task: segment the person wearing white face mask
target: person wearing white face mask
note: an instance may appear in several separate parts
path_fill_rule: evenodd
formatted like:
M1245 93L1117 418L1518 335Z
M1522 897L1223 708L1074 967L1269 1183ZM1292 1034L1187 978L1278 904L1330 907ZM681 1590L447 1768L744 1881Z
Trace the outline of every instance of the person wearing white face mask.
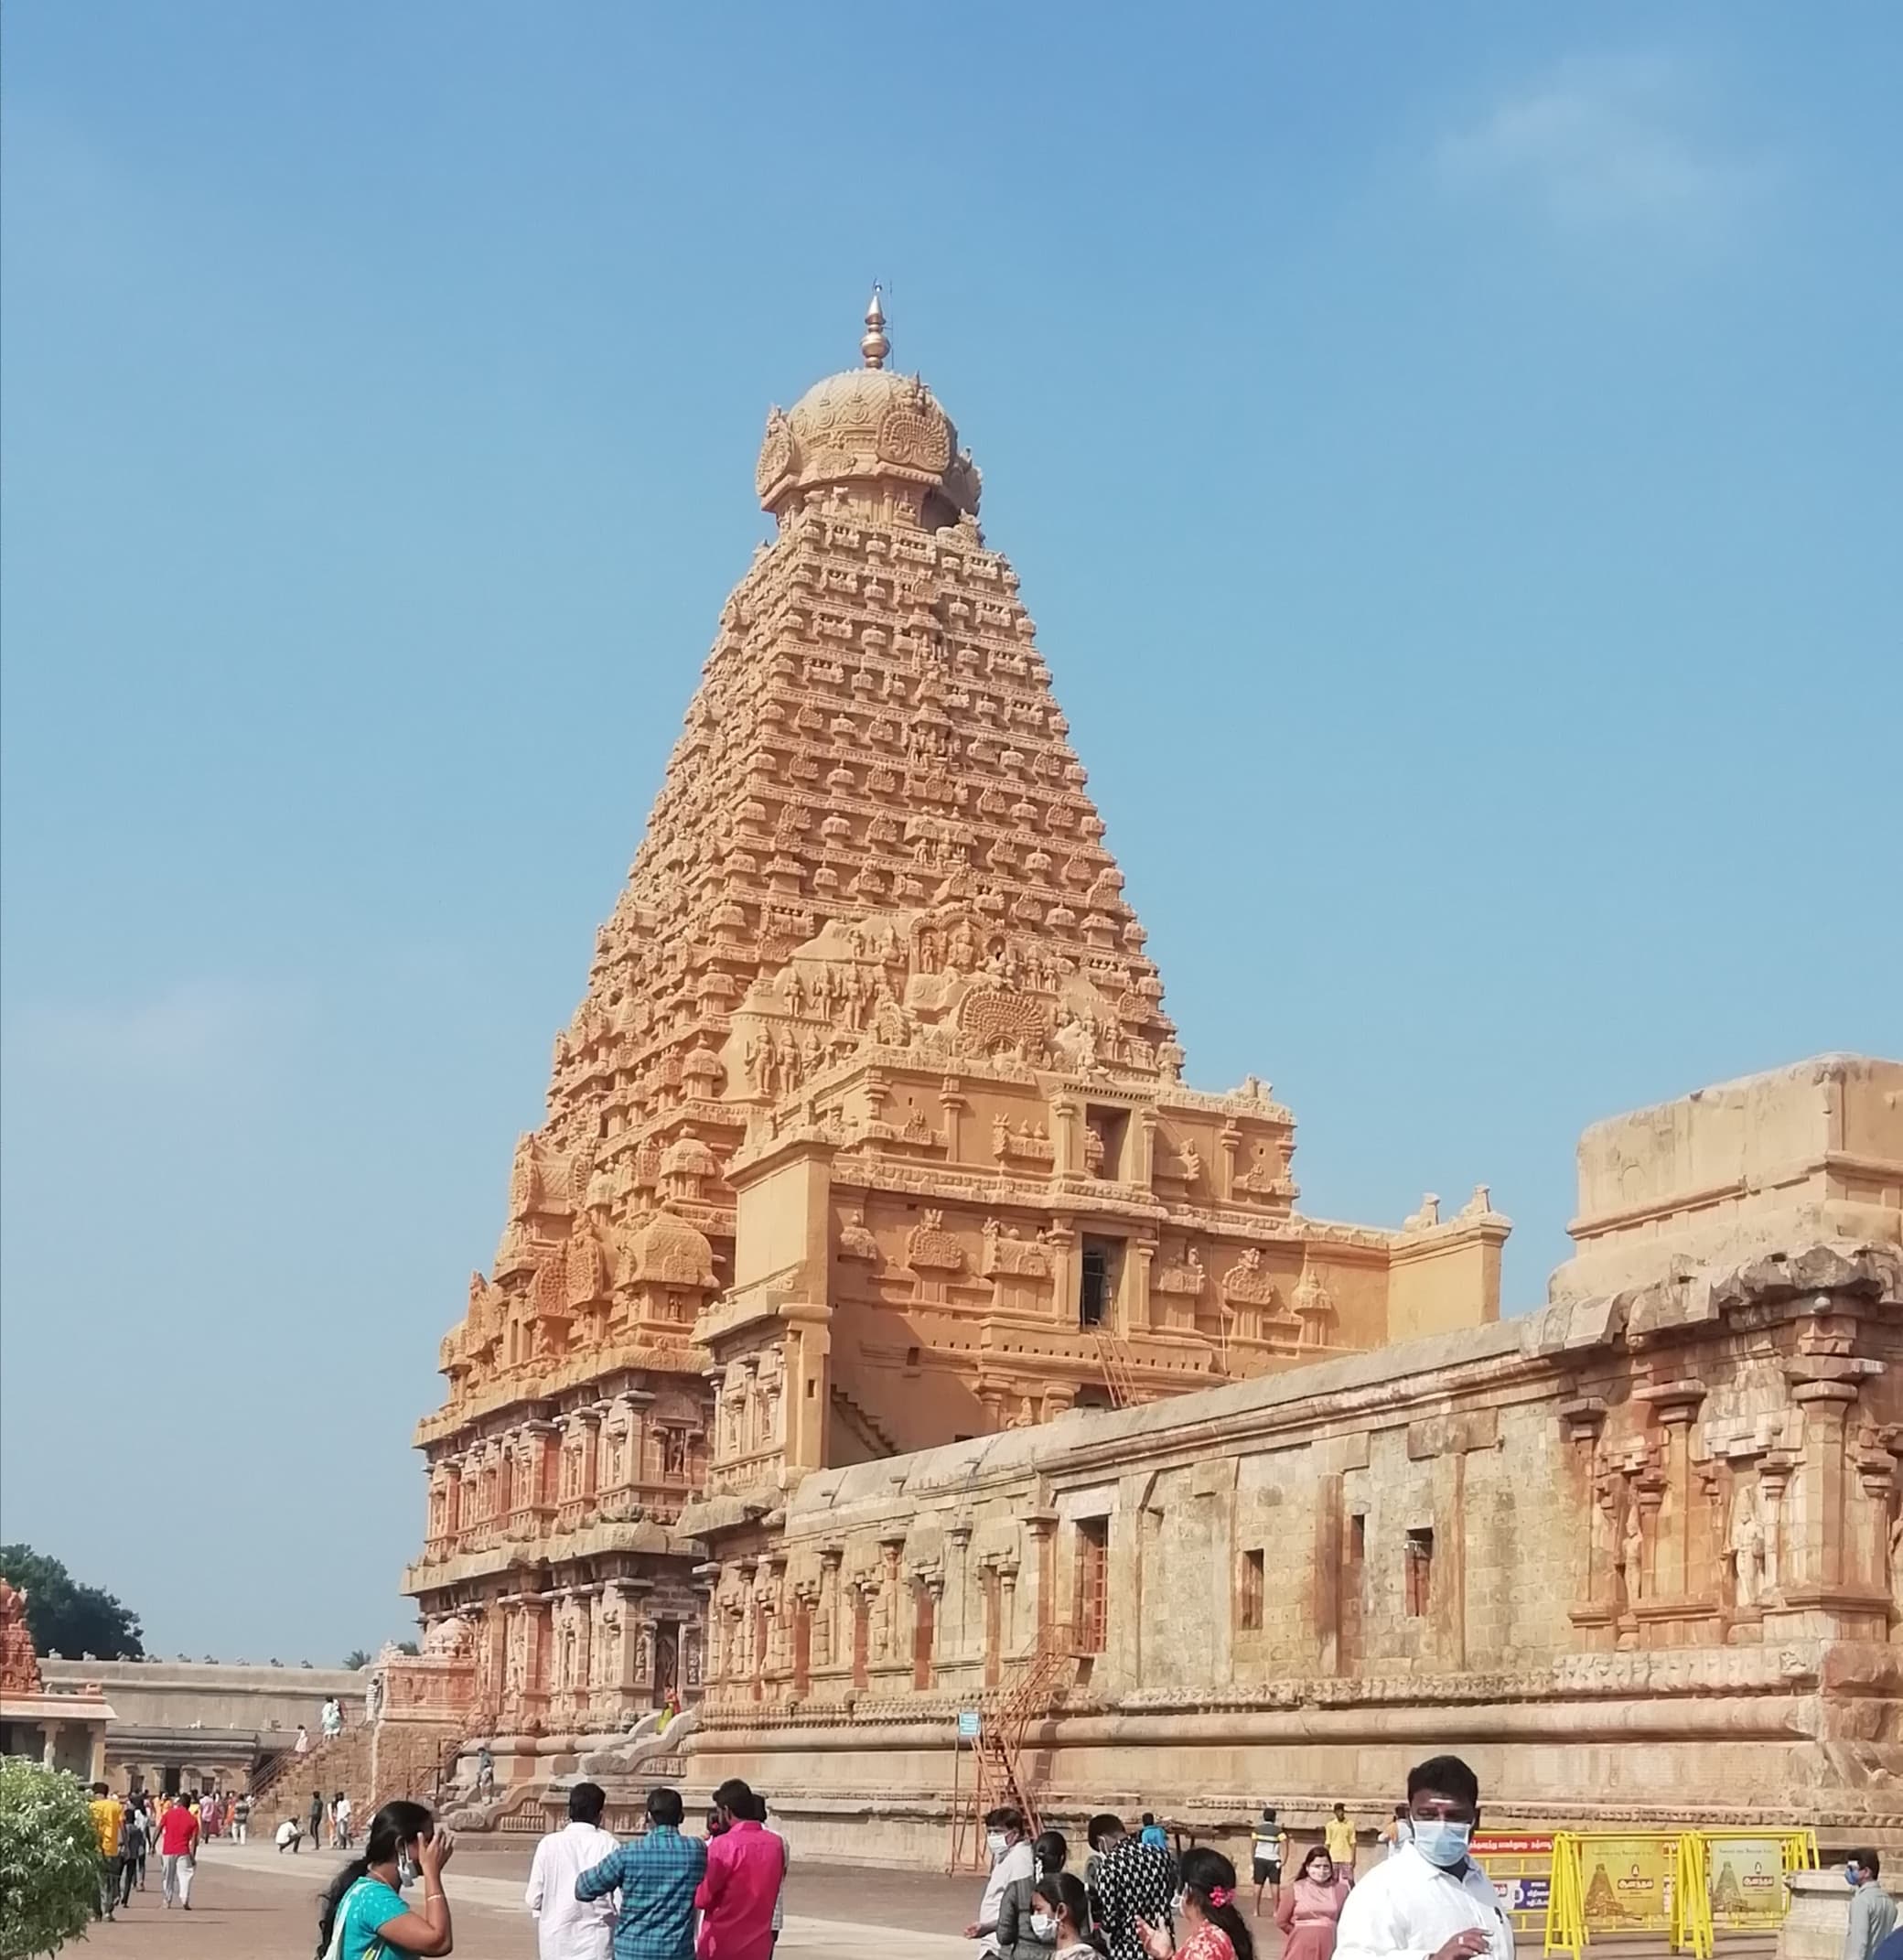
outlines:
M965 1937L979 1942L980 1955L995 1955L998 1950L996 1933L1001 1907L1006 1889L1017 1879L1031 1879L1035 1875L1035 1860L1031 1844L1027 1840L1023 1813L1014 1806L998 1806L985 1815L987 1847L993 1861L976 1920L965 1930Z
M1407 1788L1412 1839L1368 1873L1351 1890L1339 1918L1334 1960L1514 1960L1513 1933L1490 1881L1468 1856L1468 1847L1479 1813L1478 1778L1461 1759L1450 1755L1433 1758L1411 1770Z
M1090 1917L1087 1894L1081 1883L1069 1872L1050 1871L1039 1877L1032 1887L1032 1925L1037 1937L1049 1944L1053 1960L1101 1960L1098 1951L1085 1937Z

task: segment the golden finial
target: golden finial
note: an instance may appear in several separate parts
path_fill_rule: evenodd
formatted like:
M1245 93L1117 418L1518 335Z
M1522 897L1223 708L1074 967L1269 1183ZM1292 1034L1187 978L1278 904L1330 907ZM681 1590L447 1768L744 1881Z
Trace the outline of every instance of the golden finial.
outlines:
M876 370L882 368L891 347L885 332L885 318L880 302L881 287L876 283L865 318L865 331L860 344L865 366Z

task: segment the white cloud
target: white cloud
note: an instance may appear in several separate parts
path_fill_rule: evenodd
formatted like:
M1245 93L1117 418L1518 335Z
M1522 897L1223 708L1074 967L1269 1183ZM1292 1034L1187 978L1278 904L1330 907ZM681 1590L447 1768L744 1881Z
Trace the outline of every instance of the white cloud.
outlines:
M5 1033L10 1062L67 1073L177 1082L218 1075L271 1049L299 1015L296 1002L257 987L221 979L187 982L149 1001L121 1004L33 1004L8 1017Z
M1682 242L1722 243L1741 227L1774 174L1767 159L1749 155L1715 127L1701 92L1681 65L1659 55L1572 60L1499 102L1473 125L1443 137L1435 154L1438 172L1449 187L1517 198L1555 225L1579 231L1644 232Z

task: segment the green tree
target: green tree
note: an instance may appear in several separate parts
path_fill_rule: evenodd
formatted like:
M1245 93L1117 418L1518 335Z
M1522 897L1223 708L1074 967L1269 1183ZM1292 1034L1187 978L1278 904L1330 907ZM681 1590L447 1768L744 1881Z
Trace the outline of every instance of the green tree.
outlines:
M22 1544L0 1545L0 1574L27 1596L26 1621L40 1654L54 1653L75 1659L89 1654L102 1660L135 1660L145 1658L140 1621L118 1599L102 1589L75 1582L63 1564Z
M360 1648L353 1648L342 1658L341 1666L346 1670L360 1670L371 1663L371 1656L367 1651Z
M418 1655L420 1651L416 1642L413 1641L404 1641L396 1643L396 1651L403 1655L414 1657Z
M23 1759L0 1758L0 1960L31 1960L84 1934L99 1894L101 1858L84 1789L75 1778Z

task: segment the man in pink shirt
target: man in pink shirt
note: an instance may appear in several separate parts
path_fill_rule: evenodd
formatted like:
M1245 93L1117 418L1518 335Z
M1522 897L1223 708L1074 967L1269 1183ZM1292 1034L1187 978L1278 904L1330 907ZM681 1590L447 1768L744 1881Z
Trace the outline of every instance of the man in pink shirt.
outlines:
M709 1841L706 1870L694 1900L703 1913L695 1960L769 1960L775 1944L771 1920L786 1868L782 1839L762 1828L749 1785L736 1779L723 1783L715 1793L714 1808L724 1828Z

